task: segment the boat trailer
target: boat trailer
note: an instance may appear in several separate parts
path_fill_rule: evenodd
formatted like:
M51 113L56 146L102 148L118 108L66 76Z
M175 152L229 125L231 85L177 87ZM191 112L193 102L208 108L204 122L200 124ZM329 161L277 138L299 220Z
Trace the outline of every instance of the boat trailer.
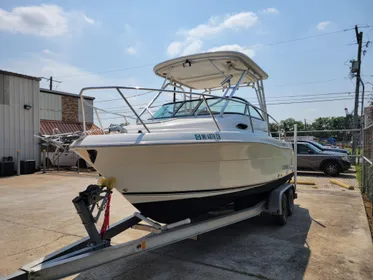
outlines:
M280 186L271 192L265 200L258 202L255 206L241 210L219 215L214 215L207 218L194 221L189 218L172 224L161 225L136 212L132 215L108 227L108 212L112 190L115 181L108 179L97 185L89 185L85 191L81 192L72 201L87 232L88 236L54 252L38 260L23 266L16 272L4 279L23 280L58 279L69 276L100 265L119 259L155 249L209 232L259 215L264 212L274 215L279 224L284 225L292 213L294 205L294 200L297 196L295 184L287 183ZM149 234L141 238L118 245L111 245L111 238L130 228L149 231ZM100 216L105 211L104 223L100 233L97 229L96 224Z

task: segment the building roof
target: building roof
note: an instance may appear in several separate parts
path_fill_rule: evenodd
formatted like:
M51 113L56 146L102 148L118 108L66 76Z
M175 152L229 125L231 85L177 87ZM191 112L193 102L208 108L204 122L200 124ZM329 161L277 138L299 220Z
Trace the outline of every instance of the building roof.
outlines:
M40 92L42 92L52 94L68 96L79 98L80 98L78 94L76 94L65 92L53 90L46 89L44 88L40 88ZM94 100L95 98L96 97L86 96L84 94L84 97L85 99Z
M35 80L40 82L41 78L27 75L22 74L8 71L2 70L0 68L0 74L8 75L13 76L29 79Z
M83 124L78 122L70 122L51 120L40 120L40 131L41 135L50 135L62 133L71 133L79 131L83 131ZM98 127L94 124L90 123L92 124L86 123L87 127L88 133L92 135L97 134L103 134L103 131Z

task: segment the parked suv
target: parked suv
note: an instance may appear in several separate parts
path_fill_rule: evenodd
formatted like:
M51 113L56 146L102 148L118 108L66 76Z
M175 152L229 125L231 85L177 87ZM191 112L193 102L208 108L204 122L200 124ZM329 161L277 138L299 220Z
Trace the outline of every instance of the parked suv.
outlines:
M315 146L319 149L323 151L331 152L335 152L344 153L348 155L350 155L350 151L345 149L334 147L325 146L317 142L308 140L302 140L297 142L304 142L309 143Z
M349 160L347 155L343 153L324 151L320 150L315 146L309 143L305 142L297 142L297 161L298 169L318 170L322 171L326 174L332 176L338 176L342 172L346 172L350 168L351 164Z

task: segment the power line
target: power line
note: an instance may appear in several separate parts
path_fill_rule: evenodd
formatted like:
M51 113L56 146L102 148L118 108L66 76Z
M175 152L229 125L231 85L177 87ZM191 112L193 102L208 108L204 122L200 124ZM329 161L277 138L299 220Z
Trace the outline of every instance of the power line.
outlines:
M306 100L298 101L286 102L272 103L268 103L267 106L280 105L295 104L310 103L327 102L338 101L349 100L353 100L354 98L355 97L351 97L349 98L345 98L333 99L329 99L311 100Z
M351 92L334 92L330 93L316 94L296 95L288 96L278 96L278 98L285 97L291 97L306 96L310 96L327 95L344 94L348 94L355 93L350 91ZM121 98L116 98L114 99L103 100L95 101L95 103L112 102L110 101L124 100ZM266 99L271 98L277 98L277 96L267 96ZM139 96L141 95L133 95L135 96L126 97L129 98ZM149 103L147 103L143 105L147 105ZM159 102L160 101L156 101L155 103ZM143 93L142 95L144 95Z
M150 90L152 91L149 91L142 93L126 97L127 99L136 97L145 95L150 93L154 91L155 90ZM123 98L117 98L113 99L99 101L95 101L96 103L101 102L108 102L112 101L123 100Z
M271 43L268 44L255 46L254 46L250 48L259 47L266 47L271 46L288 43L304 40L310 39L312 38L326 36L344 32L350 31L355 29L355 27L345 29L331 32L330 32L314 35L302 37L297 38L288 40ZM366 25L364 26L359 27L361 28L368 28L372 26L370 25Z
M267 44L254 46L250 47L251 48L258 48L271 46L288 43L319 37L331 35L335 34L349 31L354 29L354 26L353 28L349 28L331 32L323 33L315 35L307 36L283 41L275 42ZM151 66L159 62L154 62L156 63L151 63L143 65L134 66L123 68L109 70L100 72L92 73L79 74L75 75L57 76L59 78L68 78L75 77L90 76L94 75L110 73L124 71L140 68ZM360 28L369 28L373 26L371 25L367 25L363 26L360 26Z
M301 98L306 97L323 96L328 95L326 96L333 95L342 95L351 94L355 93L351 91L348 91L344 92L334 92L315 94L300 94L296 95L276 96L270 96L266 97L267 101L269 99L273 99L292 98ZM118 98L118 99L105 100L101 101L95 101L95 103L100 102L104 102L116 100L122 100L122 98ZM147 103L140 103L142 104L137 104L133 105L134 108L138 106L143 106L149 104ZM122 108L122 106L116 106L114 107L108 107L104 109L111 109ZM153 105L156 104L160 104L167 101L163 101L159 100L160 101L155 101ZM373 92L373 91L364 91L367 92ZM156 106L151 106L154 107L158 107Z
M306 82L290 84L285 84L275 85L273 86L279 87L286 86L290 86L303 85L310 84L325 83L333 81L340 80L340 77L339 79L337 78L333 78L335 79L323 80L310 82Z

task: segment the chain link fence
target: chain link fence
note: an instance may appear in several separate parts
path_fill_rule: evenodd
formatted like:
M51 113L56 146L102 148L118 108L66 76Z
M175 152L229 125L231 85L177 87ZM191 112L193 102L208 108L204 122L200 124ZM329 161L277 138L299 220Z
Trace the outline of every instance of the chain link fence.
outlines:
M362 192L366 201L370 201L370 206L372 209L372 216L373 214L373 209L372 205L373 199L373 146L373 123L370 124L363 129L363 140L362 167Z

